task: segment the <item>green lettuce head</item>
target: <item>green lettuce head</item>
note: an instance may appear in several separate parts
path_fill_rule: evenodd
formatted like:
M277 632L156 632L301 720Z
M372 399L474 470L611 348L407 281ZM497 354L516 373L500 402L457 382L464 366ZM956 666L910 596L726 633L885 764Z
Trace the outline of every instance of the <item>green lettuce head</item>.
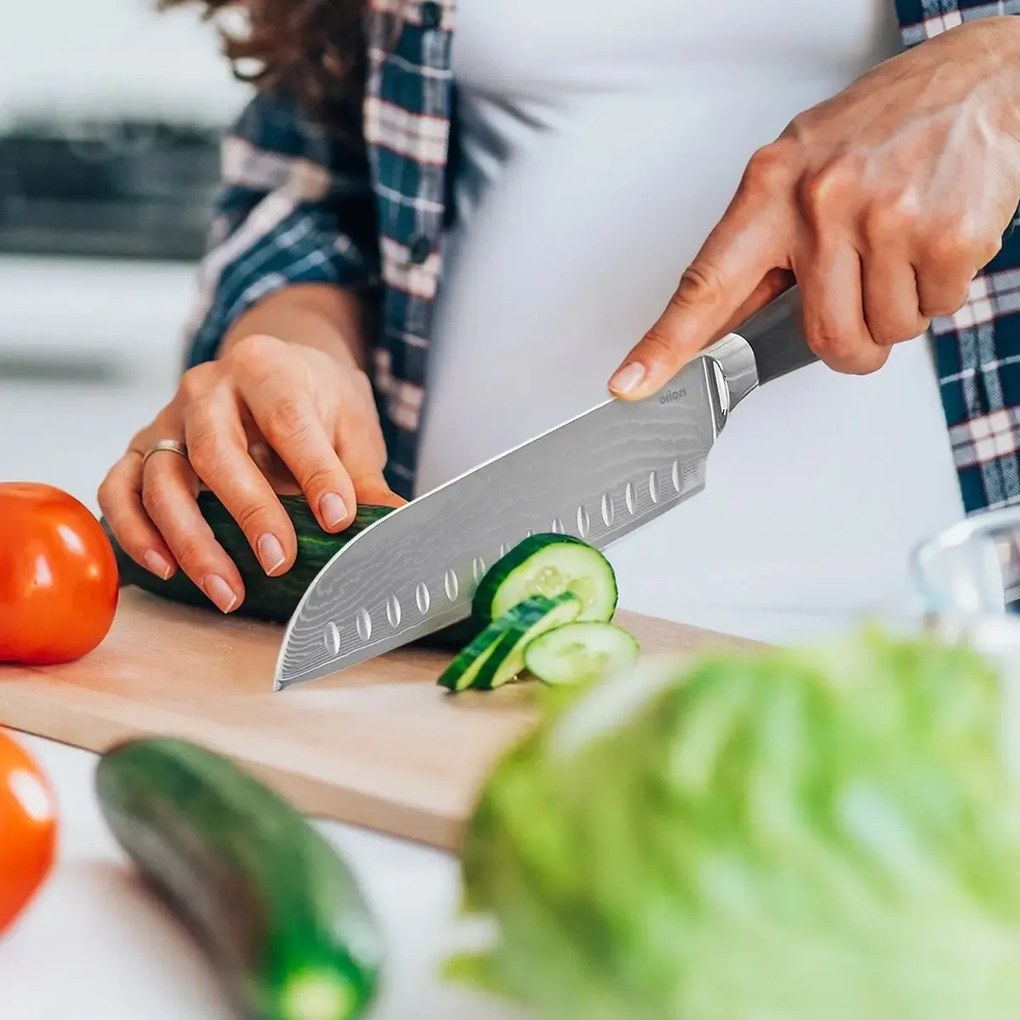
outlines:
M1020 796L1002 755L1003 703L998 677L980 657L963 648L869 632L830 649L715 656L695 662L659 657L583 692L551 715L498 765L479 800L463 852L464 909L493 923L497 939L486 953L453 961L450 972L514 997L548 1020L1012 1020L1020 1016Z

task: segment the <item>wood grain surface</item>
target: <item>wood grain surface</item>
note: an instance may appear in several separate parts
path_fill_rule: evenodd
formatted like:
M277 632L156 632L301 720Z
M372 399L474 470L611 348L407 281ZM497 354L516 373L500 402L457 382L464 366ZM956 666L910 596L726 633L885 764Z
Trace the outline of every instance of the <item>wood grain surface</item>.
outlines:
M98 752L129 736L157 734L178 736L205 744L252 769L309 815L357 824L454 851L479 789L497 756L526 731L533 719L534 681L511 685L496 692L449 695L434 682L448 660L442 653L417 648L400 650L319 681L278 692L272 690L273 671L283 628L173 604L131 588L123 590L114 627L100 648L77 662L53 667L0 666L0 724ZM708 648L751 648L753 642L620 611L618 621L637 635L645 651L699 652Z

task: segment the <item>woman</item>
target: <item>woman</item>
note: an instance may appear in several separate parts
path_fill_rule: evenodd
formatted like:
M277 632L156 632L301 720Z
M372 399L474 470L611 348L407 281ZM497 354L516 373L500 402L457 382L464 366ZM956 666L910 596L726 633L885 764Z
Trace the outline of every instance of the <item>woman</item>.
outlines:
M980 291L997 286L992 273L966 288L997 250L1020 197L1017 145L1019 21L968 1L925 20L919 0L846 0L835 6L808 0L632 0L628 3L419 0L249 0L251 32L229 45L232 58L258 62L257 93L225 142L223 190L180 387L172 402L136 435L101 487L100 504L128 553L161 577L183 568L226 613L245 596L237 570L203 524L192 497L200 484L215 491L241 523L268 574L285 573L295 557L295 536L272 490L292 475L328 531L346 527L358 502L400 503L603 399L607 382L620 399L638 399L657 389L698 350L796 279L804 294L805 330L822 363L771 385L741 406L713 455L707 492L619 545L614 555L624 586L640 576L644 609L717 622L711 604L817 605L830 594L845 605L888 593L916 536L978 506L1020 495L1015 446L994 414L1006 401L972 385L1000 372L1009 325ZM964 449L956 473L946 418L992 434L994 450ZM935 316L940 355L963 381L940 389L924 343L892 345L925 333Z

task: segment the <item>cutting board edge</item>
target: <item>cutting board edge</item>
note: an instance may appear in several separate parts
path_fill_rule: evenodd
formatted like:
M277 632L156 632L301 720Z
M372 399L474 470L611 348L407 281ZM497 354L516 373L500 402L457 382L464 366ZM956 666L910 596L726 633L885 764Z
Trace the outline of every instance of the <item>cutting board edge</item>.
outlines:
M358 712L327 712L308 743L282 731L261 699L248 699L248 711L236 711L251 691L250 677L269 675L283 633L279 625L221 617L132 589L123 593L114 628L98 652L61 667L0 666L0 725L99 754L121 740L141 736L176 735L190 740L205 731L207 745L255 773L311 818L340 822L452 853L459 852L477 801L499 754L529 730L530 723L505 705L465 717L464 724L484 733L493 753L467 769L421 771L416 756L434 765L433 743L416 733L438 707L425 704L410 725L397 714L391 742L361 755L354 743L344 754L344 727L358 726ZM620 623L636 627L636 635L650 655L668 650L686 656L707 647L755 649L759 642L620 608ZM357 687L374 718L386 713L392 692L375 702L372 694L389 685L396 669L402 683L434 684L444 660L437 652L409 654L406 648L366 668ZM326 768L313 751L328 747L335 763L352 761L362 779L339 765ZM380 771L379 754L387 755Z
M350 787L341 787L299 770L290 770L236 752L214 748L219 753L258 777L299 811L313 819L364 828L382 835L418 843L455 854L460 848L471 811L455 817L450 813L440 816L427 809L417 810L408 804L384 800L373 793L363 793ZM0 725L13 731L54 741L63 745L100 755L125 740L173 735L173 729L110 720L101 715L82 711L66 718L56 717L44 707L36 707L31 700L15 697L5 698L5 705L16 704L19 708L14 719L1 718Z
M740 635L732 634L676 620L628 609L625 605L620 605L614 617L614 622L626 627L629 621L637 621L638 629L671 630L680 629L698 638L698 653L715 644L731 649L736 648L751 650L775 647L771 643ZM671 650L687 651L688 649L671 646Z

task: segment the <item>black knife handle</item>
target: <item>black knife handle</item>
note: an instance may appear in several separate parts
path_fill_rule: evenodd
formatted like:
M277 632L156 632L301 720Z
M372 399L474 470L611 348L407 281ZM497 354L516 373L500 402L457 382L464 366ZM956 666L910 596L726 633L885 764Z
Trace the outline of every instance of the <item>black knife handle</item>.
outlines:
M801 296L798 286L793 286L756 313L734 332L745 339L751 347L755 357L759 386L818 361L817 357L810 349L803 331Z

